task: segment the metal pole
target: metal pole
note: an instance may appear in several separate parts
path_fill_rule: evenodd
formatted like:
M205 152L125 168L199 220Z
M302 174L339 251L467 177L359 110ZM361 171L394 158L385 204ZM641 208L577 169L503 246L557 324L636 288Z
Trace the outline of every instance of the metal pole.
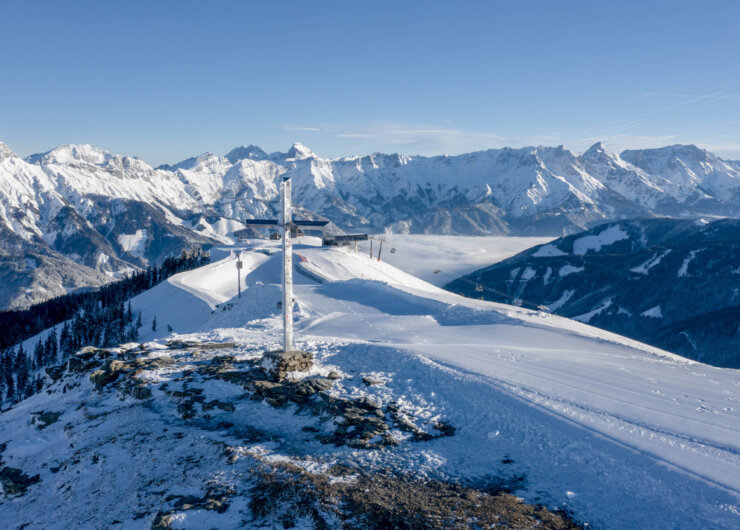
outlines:
M291 198L291 184L290 177L283 177L282 194L282 222L281 227L282 231L283 261L283 301L282 305L283 313L284 341L284 351L288 352L293 350L292 340L293 338L292 298L292 243L290 239L291 231L290 224L292 220L291 209L292 211Z
M237 262L236 264L238 276L238 298L241 298L241 281L240 277L241 277L242 262L240 258L241 252L242 251L238 251L237 254Z
M382 244L384 240L383 238L380 238L379 249L377 261L380 261L380 258L382 250Z
M372 260L373 257L373 241L371 237L370 240L370 251L369 255Z

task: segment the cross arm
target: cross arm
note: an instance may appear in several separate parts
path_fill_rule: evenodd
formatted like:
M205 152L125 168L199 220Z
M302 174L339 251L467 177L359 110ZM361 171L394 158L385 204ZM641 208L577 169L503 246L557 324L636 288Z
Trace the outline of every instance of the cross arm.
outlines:
M250 219L243 221L245 225L249 226L266 228L267 227L275 227L280 226L278 220L268 219Z
M329 221L322 221L300 220L295 220L291 223L296 227L301 227L313 230L322 230L328 225Z

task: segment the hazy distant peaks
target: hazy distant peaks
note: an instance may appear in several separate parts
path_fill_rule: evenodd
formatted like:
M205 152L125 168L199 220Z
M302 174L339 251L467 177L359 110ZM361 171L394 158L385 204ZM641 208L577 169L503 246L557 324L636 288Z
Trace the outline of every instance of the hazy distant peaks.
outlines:
M585 152L584 151L583 157L590 158L602 155L609 152L606 147L600 140L594 144Z
M257 146L252 144L235 148L225 155L225 158L234 164L241 160L271 160L276 161L290 159L305 159L315 156L313 152L306 145L299 143L294 143L286 153L278 152L272 153L268 155L264 150Z
M11 157L15 157L16 156L13 152L5 143L1 142L0 143L0 160Z
M308 158L313 156L313 152L309 148L303 144L299 143L294 143L287 153L287 158L294 158L301 159Z
M35 154L26 158L27 162L34 164L44 163L45 164L55 163L62 164L73 164L76 162L82 162L94 164L102 164L112 157L110 153L104 150L88 144L64 144L53 149L47 152Z
M240 160L248 159L253 160L264 160L268 157L267 153L258 146L250 144L250 145L235 148L225 155L225 158L234 164Z

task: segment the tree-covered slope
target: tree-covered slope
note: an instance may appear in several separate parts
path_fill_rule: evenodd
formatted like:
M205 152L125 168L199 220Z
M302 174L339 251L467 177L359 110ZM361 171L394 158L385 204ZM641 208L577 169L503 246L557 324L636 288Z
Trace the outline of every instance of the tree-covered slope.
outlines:
M727 219L710 222L703 220L647 219L610 223L527 250L511 258L460 278L448 284L447 289L469 296L530 307L546 306L549 311L640 340L696 360L719 366L740 367L740 221Z

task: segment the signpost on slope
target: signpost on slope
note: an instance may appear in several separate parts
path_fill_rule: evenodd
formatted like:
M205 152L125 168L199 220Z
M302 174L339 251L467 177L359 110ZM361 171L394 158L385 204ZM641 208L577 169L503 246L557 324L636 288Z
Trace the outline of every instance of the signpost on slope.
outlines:
M282 288L283 340L283 352L289 352L293 350L293 306L292 283L292 237L299 227L304 227L317 230L321 230L327 225L329 221L293 221L292 213L291 181L289 176L283 176L282 181L282 187L281 191L282 201L281 215L279 220L267 219L256 219L244 221L246 225L256 228L279 228L282 238L283 259L282 282Z
M236 265L238 277L238 298L241 298L241 271L243 267L243 263L241 260L241 250L237 251L237 258Z

